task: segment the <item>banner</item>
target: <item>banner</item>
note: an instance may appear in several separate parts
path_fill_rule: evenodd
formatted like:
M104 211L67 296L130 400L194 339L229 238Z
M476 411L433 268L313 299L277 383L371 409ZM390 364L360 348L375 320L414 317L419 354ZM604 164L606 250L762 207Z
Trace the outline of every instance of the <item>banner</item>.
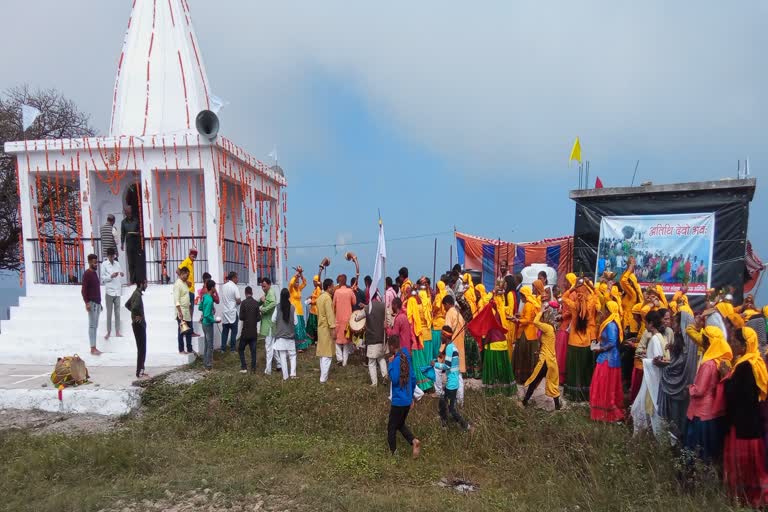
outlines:
M616 272L618 278L626 269L629 257L634 255L636 262L635 274L641 286L660 284L666 294L678 291L683 283L688 283L688 294L703 295L710 286L715 217L714 213L697 214L622 216L606 216L601 219L597 263L597 276L601 275L605 270Z

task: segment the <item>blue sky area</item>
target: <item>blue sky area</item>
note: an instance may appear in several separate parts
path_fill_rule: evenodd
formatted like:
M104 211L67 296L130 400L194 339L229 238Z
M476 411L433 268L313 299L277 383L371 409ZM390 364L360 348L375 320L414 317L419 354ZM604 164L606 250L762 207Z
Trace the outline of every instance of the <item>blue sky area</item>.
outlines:
M761 223L768 213L764 183L768 161L768 74L763 53L768 46L767 5L757 0L734 3L654 0L640 4L593 2L489 2L481 7L437 2L372 4L328 1L316 4L189 0L213 93L231 102L221 113L222 133L264 159L275 144L289 183L289 260L313 272L324 255L332 258L331 274L353 271L342 255L348 249L359 254L363 274L372 272L375 244L357 244L377 239L377 209L381 209L389 242L389 273L406 264L414 274L432 274L434 238L438 239L437 271L448 267L453 228L491 238L522 241L572 234L574 207L567 193L578 184L577 171L566 162L574 137L581 137L584 157L591 161L591 183L599 175L605 186L629 186L636 159L641 159L636 182L670 183L735 177L737 160L748 158L759 187L751 209L749 236L756 250L768 260L768 236ZM38 87L56 87L90 114L96 131L106 132L115 70L131 2L90 2L86 0L47 4L48 14L41 19L29 1L10 0L3 10L14 19L35 19L37 31L51 34L67 25L67 35L52 46L45 38L34 38L22 52L8 52L0 90L25 82ZM0 33L0 45L16 48L30 26L17 22ZM8 301L18 277L1 279L0 302ZM768 302L768 285L763 285L758 302ZM88 22L78 13L89 11Z

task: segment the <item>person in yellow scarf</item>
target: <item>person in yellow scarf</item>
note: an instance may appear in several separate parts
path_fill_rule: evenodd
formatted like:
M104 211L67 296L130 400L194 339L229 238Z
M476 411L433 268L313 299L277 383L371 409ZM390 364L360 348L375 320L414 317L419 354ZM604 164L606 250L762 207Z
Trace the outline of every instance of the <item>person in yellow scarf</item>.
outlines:
M560 310L561 318L556 335L556 353L558 366L560 373L560 384L563 385L566 380L567 355L569 342L569 333L572 317L570 308L561 306ZM576 275L572 273L568 273L565 277L569 289L575 286L577 279ZM557 299L562 302L563 293Z
M508 344L508 355L511 363L513 360L513 354L515 343L517 339L517 324L511 320L516 316L518 311L517 288L518 280L513 276L509 275L504 277L504 294L503 298L504 306L504 314L506 322L507 333L506 337Z
M729 316L735 312L734 308L731 302L733 297L728 293L722 300L716 303L715 308L720 314L725 321Z
M735 311L743 316L746 321L750 320L752 316L760 314L760 310L755 306L754 301L754 296L750 294L746 296L742 305L734 308Z
M590 388L594 366L594 355L590 348L591 342L597 338L597 332L596 319L597 313L595 304L597 300L588 279L579 279L562 297L564 307L568 309L571 319L566 360L567 367L566 371L565 392L567 398L573 401L589 401Z
M682 297L686 297L685 298L687 304L687 298L688 288L687 284L683 284L680 289L673 294L672 298L669 302L669 308L674 316L679 312L679 303Z
M624 399L619 348L624 336L619 309L619 304L615 301L607 301L604 317L599 330L599 348L594 352L598 353L590 388L590 401L591 419L596 421L611 422L616 422L624 420Z
M403 290L406 294L404 297L407 318L414 336L414 340L411 352L412 359L417 381L417 386L425 392L433 387L433 382L425 376L419 369L430 364L431 350L428 355L424 348L424 343L428 337L431 343L431 330L425 330L425 318L420 296L417 290L407 285ZM425 338L425 332L430 333Z
M473 316L478 312L477 303L477 298L475 286L472 278L469 273L464 273L463 279L467 287L466 291L464 293L464 299L469 303Z
M489 395L498 394L504 394L510 396L516 393L517 389L511 363L508 357L508 347L505 333L495 327L489 330L484 339L486 343L482 368L482 380L485 393ZM491 304L495 318L502 327L504 326L504 306L502 300L500 309L499 303L494 300Z
M727 343L723 332L717 326L707 326L699 332L694 326L688 326L687 332L691 338L706 349L693 384L689 388L689 394L690 398L687 415L689 422L685 445L703 460L708 461L719 458L722 448L722 439L723 435L721 418L725 415L725 408L722 400L717 400L719 386L722 386L720 369L721 365L728 366L733 357L733 352Z
M644 296L638 282L634 272L635 268L635 258L630 256L628 268L622 275L619 282L619 285L623 293L621 301L623 314L623 320L622 325L629 330L632 335L636 335L639 331L639 324L632 311L633 307L637 304L642 303Z
M513 355L513 371L519 384L523 384L530 376L537 362L536 352L539 350L538 331L534 323L535 317L541 309L541 304L538 297L534 296L530 289L523 286L520 290L524 304L519 320L517 320L517 330L520 335L515 347Z
M317 339L318 313L317 304L317 300L322 292L320 280L318 275L314 275L313 280L314 289L310 299L309 314L306 329L307 334L313 342L311 343L316 343Z
M479 347L479 341L474 339L468 331L465 336L465 350L466 358L467 378L482 378L480 368L481 361ZM478 310L477 297L477 292L472 278L469 273L465 273L463 279L468 288L464 293L464 297L471 309L473 316L477 314Z
M492 296L491 294L486 292L485 286L481 283L474 286L478 296L477 310L479 311L483 309L486 305L490 303Z
M291 304L295 309L298 322L295 328L295 333L296 349L299 354L305 351L311 344L311 338L307 336L303 312L302 290L307 286L306 278L304 277L302 268L299 266L295 275L290 279L288 288L289 292L289 299Z
M726 422L730 427L725 439L723 457L723 477L725 485L731 495L755 509L764 509L768 504L768 495L765 490L768 486L768 473L765 462L765 442L763 436L763 421L761 415L761 404L768 395L768 371L763 360L758 351L757 333L748 327L735 330L729 341L735 360L735 364L724 381L724 386L726 409Z
M541 345L536 366L530 376L524 384L527 388L522 405L527 406L533 393L541 381L546 378L545 395L553 399L556 411L560 409L559 370L555 350L555 337L557 310L559 305L555 300L543 306L542 310L538 312L534 319L534 324L541 332Z
M684 312L690 314L688 315L695 316L693 311L689 304L689 300L687 296L683 294L677 300L677 312Z
M439 350L439 346L435 349L433 341L433 325L431 292L429 288L429 279L423 276L418 282L418 294L421 306L421 318L422 330L421 337L425 353L431 362L434 352Z
M445 324L445 310L443 306L443 298L447 295L445 278L441 278L441 280L437 282L437 291L432 306L432 348L433 350L432 359L436 359L439 353L441 342L441 333L442 329Z

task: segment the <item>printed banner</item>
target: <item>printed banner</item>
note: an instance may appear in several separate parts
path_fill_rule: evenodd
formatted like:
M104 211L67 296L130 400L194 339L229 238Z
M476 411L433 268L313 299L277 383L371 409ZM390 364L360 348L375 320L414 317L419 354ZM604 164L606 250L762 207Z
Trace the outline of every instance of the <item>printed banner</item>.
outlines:
M684 282L688 284L688 293L698 295L705 294L710 285L712 270L712 256L714 233L714 213L696 214L624 216L603 217L601 221L597 261L597 276L601 275L605 270L616 272L618 278L626 269L629 258L633 256L636 261L635 273L641 286L660 284L666 293L673 293L679 290Z

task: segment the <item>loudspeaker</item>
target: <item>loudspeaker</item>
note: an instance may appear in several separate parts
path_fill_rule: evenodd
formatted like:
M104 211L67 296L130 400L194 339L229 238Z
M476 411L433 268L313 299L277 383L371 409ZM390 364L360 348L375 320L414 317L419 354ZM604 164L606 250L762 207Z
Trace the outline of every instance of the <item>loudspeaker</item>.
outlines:
M199 133L210 141L212 141L216 139L219 129L220 124L217 115L213 112L209 110L202 110L196 117L196 128Z

